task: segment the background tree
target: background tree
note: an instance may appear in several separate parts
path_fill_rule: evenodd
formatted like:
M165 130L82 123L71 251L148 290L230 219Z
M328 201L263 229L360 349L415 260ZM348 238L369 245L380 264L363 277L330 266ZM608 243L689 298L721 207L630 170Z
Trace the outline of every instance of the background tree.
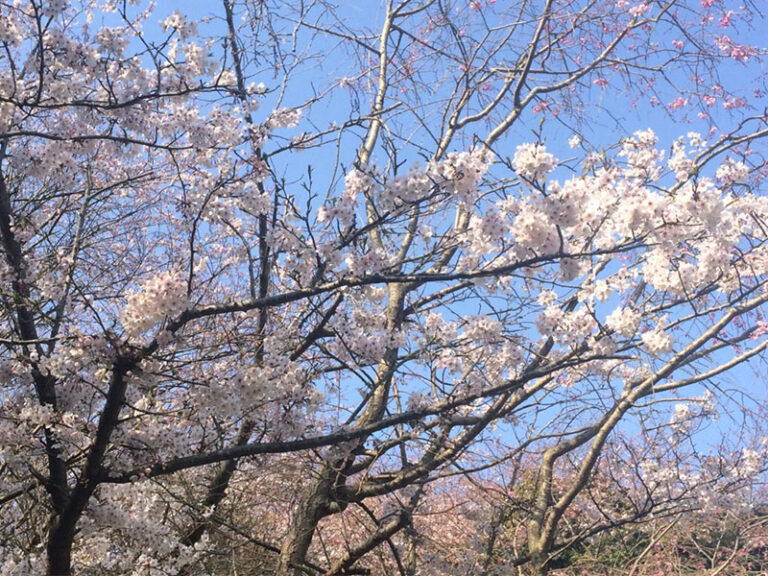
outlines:
M765 346L766 200L761 195L765 115L755 107L764 87L750 27L760 23L757 10L723 1L384 2L372 16L341 4L225 1L211 17L160 14L126 3L0 2L0 345L0 490L3 512L2 574L214 574L245 558L251 572L341 574L364 568L407 575L470 565L466 573L492 573L492 560L538 575L575 562L598 536L659 515L688 514L714 484L751 485L764 468L765 392L755 378ZM469 559L429 546L429 511L445 513L479 486L512 494L510 502L463 509L455 521L456 538L475 520L487 529ZM653 118L681 122L685 136L661 135L619 117L634 106ZM701 452L722 438L720 454L707 460Z

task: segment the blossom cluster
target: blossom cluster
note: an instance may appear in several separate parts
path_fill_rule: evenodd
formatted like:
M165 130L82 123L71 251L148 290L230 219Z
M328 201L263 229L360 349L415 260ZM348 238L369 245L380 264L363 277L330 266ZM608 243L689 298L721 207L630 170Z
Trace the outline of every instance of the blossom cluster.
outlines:
M449 152L445 160L430 163L427 167L427 175L437 184L448 191L456 194L462 202L469 204L473 201L478 184L488 169L488 161L481 150L474 150L467 152Z
M643 345L648 352L653 355L659 355L671 352L674 348L674 339L669 331L664 330L666 323L666 319L662 319L652 329L642 333L641 338Z
M619 307L606 317L606 326L610 329L627 338L631 338L635 336L641 320L642 316L640 312L626 307Z
M337 220L342 226L347 227L354 223L357 207L357 199L359 195L377 186L376 179L378 175L376 169L364 166L350 170L345 177L345 186L343 192L334 202L325 204L318 209L318 221L323 222Z
M318 221L323 222L337 221L346 227L353 223L357 208L357 199L360 194L366 193L375 198L377 207L385 212L393 211L423 199L432 191L438 189L456 195L460 202L468 206L475 202L478 184L489 167L484 155L477 151L447 153L445 160L429 162L425 168L415 164L406 174L387 179L376 166L360 166L349 171L345 178L345 186L342 194L326 203L318 209Z
M173 30L177 32L183 40L189 39L197 34L197 25L195 21L191 20L185 15L175 10L171 15L167 16L162 22L162 27L164 31Z
M297 126L301 118L302 112L301 108L278 108L271 113L266 122L266 126L270 130L281 128L288 128Z
M718 181L724 186L728 186L734 184L744 184L748 179L750 172L749 168L742 162L736 161L731 158L727 158L717 170L715 175Z
M656 148L658 138L652 130L642 130L636 132L633 136L625 139L622 143L622 147L619 156L626 158L629 166L627 173L628 177L652 181L658 180L662 172L661 162L664 157L664 152Z
M557 167L557 160L554 155L546 151L545 146L539 143L527 143L519 145L516 149L513 159L513 166L516 172L522 177L530 181L541 181L551 172Z
M126 334L134 338L138 338L167 317L172 317L184 311L188 307L187 287L180 274L170 271L152 277L142 285L141 291L128 294L126 298L126 304L121 312L121 321Z

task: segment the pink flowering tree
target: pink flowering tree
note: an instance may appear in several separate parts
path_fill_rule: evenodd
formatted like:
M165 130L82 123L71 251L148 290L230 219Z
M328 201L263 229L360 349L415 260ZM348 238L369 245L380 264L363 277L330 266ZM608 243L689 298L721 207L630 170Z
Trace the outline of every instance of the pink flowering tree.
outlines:
M768 200L761 194L766 117L759 106L763 48L749 37L760 15L727 0L453 1L387 1L372 14L319 2L224 2L194 16L115 1L24 0L0 5L0 574L194 575L226 573L243 549L254 569L283 576L376 570L385 573L489 573L491 559L544 575L567 550L661 510L681 510L720 482L755 482L765 468L765 391L759 386L766 335ZM423 543L440 535L423 520L436 509L444 519L456 505L489 530L466 557ZM526 508L461 504L476 486L499 487ZM657 131L616 119L637 108L661 123ZM701 447L722 441L722 467L699 458ZM459 543L467 525L452 517L445 538ZM508 462L523 463L526 474L498 482ZM627 498L602 500L600 485ZM660 134L672 118L683 134Z

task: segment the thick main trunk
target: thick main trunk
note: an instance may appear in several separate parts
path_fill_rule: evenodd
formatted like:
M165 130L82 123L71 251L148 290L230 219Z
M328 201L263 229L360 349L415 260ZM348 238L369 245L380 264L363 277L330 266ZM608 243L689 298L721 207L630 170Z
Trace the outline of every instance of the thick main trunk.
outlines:
M55 519L52 524L47 546L48 566L47 576L71 576L71 560L72 548L75 532L75 527L73 523L69 522L62 524L60 519Z
M287 532L284 538L279 558L275 576L302 576L306 573L301 569L306 560L308 550L318 523L328 512L330 496L334 481L330 463L323 463L321 472L308 489L299 505L297 506Z
M548 573L548 552L547 554L548 546L546 537L542 535L541 524L543 523L544 511L539 511L540 516L529 524L528 535L528 549L530 556L530 561L529 565L532 574L536 576L546 576Z
M275 576L297 576L304 573L300 568L306 561L306 556L318 523L323 517L343 509L344 503L336 502L333 496L335 490L344 483L348 469L354 463L355 458L351 450L348 457L337 460L327 460L322 463L319 472L294 511L289 528L282 543L278 566ZM380 419L385 412L398 355L396 347L387 350L377 367L377 381L367 405L355 422L356 426L366 426ZM399 285L389 285L389 303L387 311L387 328L393 331L401 326L405 294L404 288ZM357 441L358 446L362 446L367 438L363 437Z

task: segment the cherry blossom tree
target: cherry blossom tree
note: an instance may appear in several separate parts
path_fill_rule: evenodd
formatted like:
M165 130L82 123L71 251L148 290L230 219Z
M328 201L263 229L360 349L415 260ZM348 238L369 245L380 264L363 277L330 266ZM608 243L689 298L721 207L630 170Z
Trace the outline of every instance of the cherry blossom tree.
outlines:
M760 379L766 334L768 200L763 196L765 113L760 109L762 48L750 32L763 21L757 9L725 0L385 1L372 14L350 5L225 0L210 13L192 15L110 0L0 2L0 158L0 575L224 574L243 549L255 574L351 574L365 569L394 574L491 573L491 561L545 575L565 553L654 515L691 512L723 483L745 486L764 471L766 398ZM472 557L454 557L423 542L441 538L423 518L455 509L484 525ZM509 503L461 502L501 487ZM663 125L629 127L636 109ZM458 541L467 524L445 522L446 538ZM703 459L701 447L722 441L719 458ZM673 119L683 133L669 136L663 127Z

